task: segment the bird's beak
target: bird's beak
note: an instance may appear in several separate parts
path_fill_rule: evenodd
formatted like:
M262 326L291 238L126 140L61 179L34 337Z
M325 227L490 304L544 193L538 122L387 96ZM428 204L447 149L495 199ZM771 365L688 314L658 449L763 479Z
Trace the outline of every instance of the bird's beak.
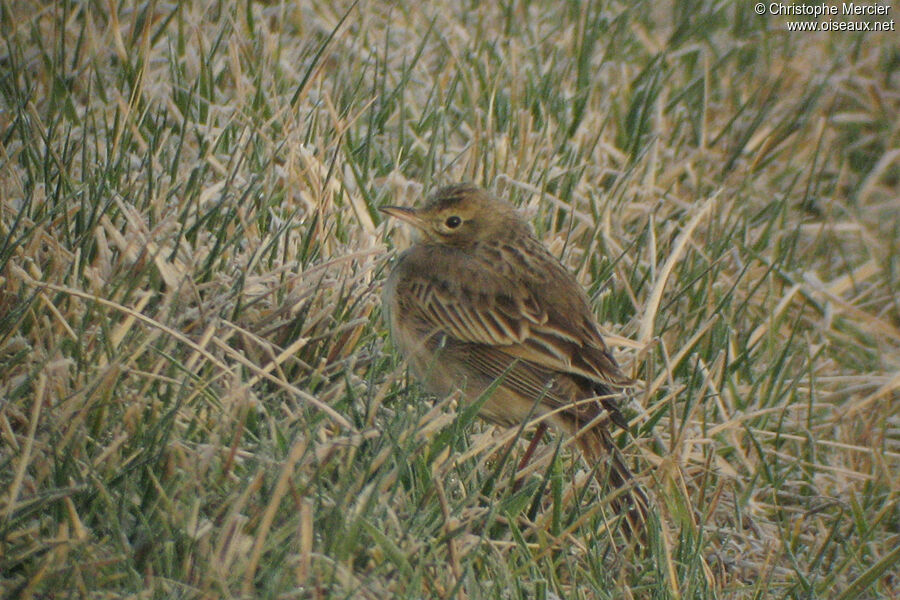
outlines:
M415 209L405 207L393 206L387 206L379 208L380 211L407 223L420 230L426 228L426 223Z

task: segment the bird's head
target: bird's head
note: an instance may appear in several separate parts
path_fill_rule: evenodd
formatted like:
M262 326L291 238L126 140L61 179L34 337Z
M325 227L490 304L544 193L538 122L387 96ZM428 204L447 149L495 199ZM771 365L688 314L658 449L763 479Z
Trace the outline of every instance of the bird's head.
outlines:
M440 188L419 208L392 206L382 207L380 210L413 226L427 242L462 247L485 242L496 241L521 235L523 231L528 232L528 226L519 215L514 206L471 184L457 184Z

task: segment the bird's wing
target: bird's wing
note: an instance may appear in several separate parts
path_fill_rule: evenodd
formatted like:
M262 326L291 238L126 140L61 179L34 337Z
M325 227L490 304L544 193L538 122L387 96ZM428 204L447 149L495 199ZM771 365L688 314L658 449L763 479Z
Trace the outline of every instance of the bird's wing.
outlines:
M501 347L493 347L476 344L466 344L455 346L451 344L444 350L454 353L455 357L489 380L502 379L503 386L524 398L541 404L545 409L557 410L582 425L591 421L599 414L601 406L595 401L574 403L573 398L590 398L579 385L578 378L548 370L509 354ZM607 410L612 409L611 416L614 421L620 423L620 413L611 400L602 403Z
M417 317L438 331L457 341L493 345L513 345L523 343L531 334L531 327L546 319L546 314L525 295L514 293L510 294L492 290L488 293L472 291L465 283L451 284L433 273L426 277L421 277L410 280L407 288L412 297L407 304Z
M403 277L404 295L400 309L423 323L428 330L459 342L502 347L505 353L545 371L568 373L585 377L594 382L620 387L631 385L632 381L622 373L599 333L582 292L570 277L557 277L555 294L547 294L550 290L521 281L515 281L476 265L463 277L448 277L439 264L430 269L416 269L416 274ZM564 298L562 304L552 298Z

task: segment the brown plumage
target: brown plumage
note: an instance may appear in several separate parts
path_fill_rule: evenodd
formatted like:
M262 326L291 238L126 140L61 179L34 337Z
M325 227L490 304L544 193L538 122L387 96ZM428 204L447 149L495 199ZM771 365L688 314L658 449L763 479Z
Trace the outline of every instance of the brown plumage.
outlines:
M571 273L536 239L512 205L471 184L442 187L421 208L383 207L382 211L415 227L420 239L398 258L385 285L384 300L392 338L415 374L432 393L443 396L461 388L467 401L474 401L496 381L500 381L481 408L480 416L502 426L517 426L529 418L546 415L548 423L568 435L578 435L577 443L592 466L606 457L610 465L597 474L607 473L609 484L628 489L615 500L614 508L626 511L632 531L646 519L649 504L607 430L610 421L628 427L616 405L615 392L633 383L621 371L600 333L586 295Z

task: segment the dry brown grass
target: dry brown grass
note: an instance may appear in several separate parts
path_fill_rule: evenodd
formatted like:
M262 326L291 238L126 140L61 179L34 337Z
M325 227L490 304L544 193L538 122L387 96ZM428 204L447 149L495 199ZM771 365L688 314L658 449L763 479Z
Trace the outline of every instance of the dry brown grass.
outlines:
M742 3L587 4L547 2L473 5L380 3L124 4L15 2L0 6L0 413L0 591L7 597L608 598L896 598L900 513L900 313L898 288L900 60L894 34L787 34L776 19L757 17ZM496 432L448 399L430 399L406 379L381 325L378 295L389 249L404 236L387 237L376 207L414 201L435 183L476 180L524 207L542 237L579 273L626 366L646 384L628 402L636 436L623 440L658 504L660 520L646 554L621 543L600 491L574 454L547 444L519 492L511 492L514 462L503 444L521 432Z

